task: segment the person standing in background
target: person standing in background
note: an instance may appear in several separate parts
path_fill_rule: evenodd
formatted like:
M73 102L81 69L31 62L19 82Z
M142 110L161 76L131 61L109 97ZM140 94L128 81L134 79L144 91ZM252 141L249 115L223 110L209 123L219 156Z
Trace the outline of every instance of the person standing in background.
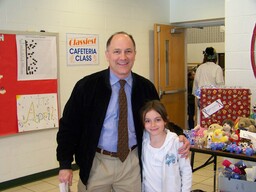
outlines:
M187 83L187 101L188 105L187 109L188 119L188 126L189 130L193 129L195 125L194 124L195 108L195 97L192 93L193 88L193 84L195 75L195 69L192 69L192 70L188 72Z
M205 86L212 86L216 87L224 85L224 81L223 70L217 63L217 54L214 48L212 47L207 47L203 53L204 57L203 59L203 63L197 68L194 80L193 87L193 92L192 90L193 95L197 96L196 92L201 88ZM197 119L197 124L200 124L200 101L196 98L196 102L198 106Z
M196 90L204 86L219 86L224 85L224 81L223 70L217 63L217 54L214 48L212 47L207 47L203 53L204 55L203 63L197 68L194 80L193 87L193 94L195 95Z

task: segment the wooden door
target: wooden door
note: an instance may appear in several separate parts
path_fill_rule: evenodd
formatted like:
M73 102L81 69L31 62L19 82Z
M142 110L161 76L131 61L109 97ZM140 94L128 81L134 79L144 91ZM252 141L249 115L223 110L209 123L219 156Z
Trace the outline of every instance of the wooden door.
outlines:
M167 110L170 120L182 128L187 128L186 99L186 81L185 73L186 75L185 66L185 50L184 33L185 33L183 29L178 29L174 27L169 25L165 25L155 24L154 27L154 81L162 102L163 102Z

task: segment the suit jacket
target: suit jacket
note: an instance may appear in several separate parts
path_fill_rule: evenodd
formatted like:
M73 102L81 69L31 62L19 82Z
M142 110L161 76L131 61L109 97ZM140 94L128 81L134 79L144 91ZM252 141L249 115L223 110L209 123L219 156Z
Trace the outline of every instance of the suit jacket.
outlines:
M60 169L71 169L71 164L73 161L73 156L75 155L76 164L80 167L80 177L85 186L87 183L99 140L104 120L110 99L111 95L111 89L109 77L110 75L109 69L105 69L105 70L86 76L77 82L68 101L65 106L62 117L60 120L60 126L57 135L57 140L58 144L57 151L57 159L60 164ZM139 75L132 72L132 76L133 80L131 100L135 128L137 140L139 156L140 158L142 146L143 125L140 118L140 109L147 101L160 98L153 84L147 79Z

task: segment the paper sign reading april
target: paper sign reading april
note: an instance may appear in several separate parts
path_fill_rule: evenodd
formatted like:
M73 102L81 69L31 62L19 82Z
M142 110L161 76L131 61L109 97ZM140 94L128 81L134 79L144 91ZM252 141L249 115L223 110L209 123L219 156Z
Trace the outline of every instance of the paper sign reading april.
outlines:
M54 128L58 127L58 113L57 98L57 94L55 93L51 93L53 94L42 94L22 95L18 95L16 96L17 102L17 110L18 126L18 130L19 132L30 131L34 130L50 128Z

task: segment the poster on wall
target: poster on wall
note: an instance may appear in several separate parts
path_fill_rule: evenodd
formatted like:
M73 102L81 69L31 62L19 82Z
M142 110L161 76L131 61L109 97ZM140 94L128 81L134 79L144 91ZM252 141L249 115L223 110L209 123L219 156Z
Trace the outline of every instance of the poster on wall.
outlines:
M87 65L95 65L99 63L99 36L94 34L78 34L68 33L67 35L66 33L67 53L67 64L68 66Z
M18 76L18 80L34 80L53 79L57 79L57 64L56 41L56 36L46 36L24 35L16 35L17 53Z
M18 95L16 96L17 106L18 128L19 132L29 131L50 128L54 128L58 127L58 112L57 99L57 95L56 93L54 94L44 94L22 95Z

